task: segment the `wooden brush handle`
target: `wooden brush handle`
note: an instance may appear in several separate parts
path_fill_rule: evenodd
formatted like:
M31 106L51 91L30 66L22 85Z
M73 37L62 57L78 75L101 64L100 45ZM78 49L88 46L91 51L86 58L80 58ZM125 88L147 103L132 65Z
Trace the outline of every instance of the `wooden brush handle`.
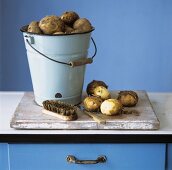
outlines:
M58 114L59 113L54 113L54 112L46 110L47 109L43 109L42 112L42 113L55 117L63 120L68 121L76 120L77 119L77 115L71 115L67 116Z

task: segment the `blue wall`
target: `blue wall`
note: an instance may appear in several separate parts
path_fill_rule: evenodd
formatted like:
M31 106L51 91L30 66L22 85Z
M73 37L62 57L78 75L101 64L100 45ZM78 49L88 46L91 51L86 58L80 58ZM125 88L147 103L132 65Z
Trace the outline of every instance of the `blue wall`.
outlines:
M96 29L93 34L98 46L98 52L94 64L88 66L87 68L85 80L85 85L93 79L97 79L104 80L109 85L110 89L144 89L150 91L172 91L172 0L112 0L60 0L53 1L45 0L18 0L14 1L10 0L2 0L3 12L2 39L2 61L1 65L3 68L3 82L1 90L31 90L32 86L26 54L22 36L18 29L33 20L38 20L46 15L55 14L60 15L63 11L70 10L77 11L81 17L88 17ZM91 54L93 48L90 48Z

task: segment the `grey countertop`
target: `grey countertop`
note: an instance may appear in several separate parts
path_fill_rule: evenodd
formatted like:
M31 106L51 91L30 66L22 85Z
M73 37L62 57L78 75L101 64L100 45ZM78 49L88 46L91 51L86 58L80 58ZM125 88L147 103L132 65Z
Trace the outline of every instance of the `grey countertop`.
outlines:
M172 93L148 93L150 100L159 120L160 120L160 129L158 130L150 130L152 131L146 130L16 130L12 128L10 128L10 121L17 106L24 94L24 92L0 92L0 141L5 141L9 138L10 141L15 141L17 140L13 138L18 135L18 137L22 140L21 136L23 135L25 136L29 136L33 138L33 135L42 136L55 136L57 137L58 135L65 136L69 135L73 137L78 136L83 136L87 135L87 137L91 137L92 135L96 135L96 136L101 138L101 137L109 135L113 136L113 139L115 139L114 136L117 135L121 136L123 138L128 136L125 135L131 136L135 136L133 137L139 136L138 142L140 138L140 137L144 138L147 136L154 136L150 138L152 143L154 139L158 139L158 137L164 138L161 137L167 137L162 140L159 141L161 142L169 140L171 140L168 142L172 142ZM134 142L134 140L130 140L129 142ZM23 141L27 142L27 138Z

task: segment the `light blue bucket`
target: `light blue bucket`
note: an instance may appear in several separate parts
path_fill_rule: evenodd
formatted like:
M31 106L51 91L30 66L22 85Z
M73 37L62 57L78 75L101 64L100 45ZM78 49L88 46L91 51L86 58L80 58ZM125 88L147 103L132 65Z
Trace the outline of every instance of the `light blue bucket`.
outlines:
M85 65L91 63L92 63L93 59L96 54L97 49L94 41L91 36L92 29L90 32L66 35L42 35L30 33L26 32L28 26L24 26L21 30L23 33L25 44L27 50L27 54L34 92L35 100L38 105L42 106L42 102L45 100L61 100L65 102L73 104L77 104L81 102L82 91L83 87L85 71ZM88 51L90 39L92 40L95 47L95 52L92 58L87 58Z

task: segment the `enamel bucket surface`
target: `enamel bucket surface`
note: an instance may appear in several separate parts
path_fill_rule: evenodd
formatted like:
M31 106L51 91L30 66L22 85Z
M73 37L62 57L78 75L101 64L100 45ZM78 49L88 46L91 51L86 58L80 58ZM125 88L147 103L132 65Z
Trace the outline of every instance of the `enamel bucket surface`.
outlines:
M60 61L69 63L71 61L81 58L86 58L88 52L89 44L91 36L91 32L82 34L63 35L53 36L43 35L39 35L23 32L24 39L27 52L28 61L30 70L33 87L34 92L35 100L37 104L42 106L42 102L45 100L61 100L65 102L73 104L77 104L81 102L82 91L83 87L85 70L85 65L75 67L71 67L68 65L57 63L44 57L33 49L29 45L26 40L28 40L33 47L45 55L52 59Z

